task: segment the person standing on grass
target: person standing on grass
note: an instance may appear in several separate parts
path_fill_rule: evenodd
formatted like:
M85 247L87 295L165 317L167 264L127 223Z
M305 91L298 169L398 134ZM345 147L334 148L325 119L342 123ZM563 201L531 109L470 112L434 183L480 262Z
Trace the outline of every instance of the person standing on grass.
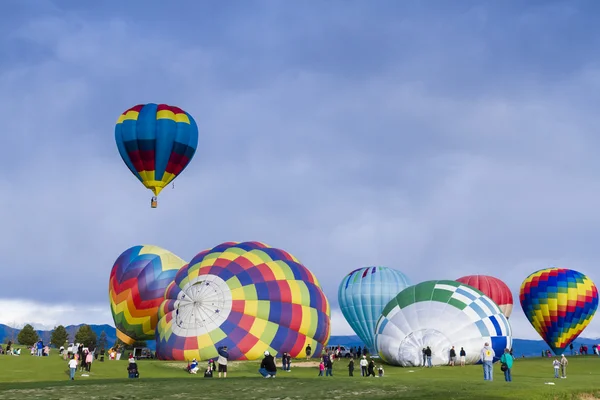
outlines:
M425 350L425 354L427 362L427 366L428 368L432 368L432 351L430 347L431 346L427 346Z
M484 373L484 380L493 381L493 367L492 365L495 354L494 350L490 347L489 343L486 342L481 352L480 356L480 360L482 361Z
M323 360L321 360L319 364L319 375L317 376L324 376L325 365L324 364Z
M360 361L361 372L361 376L366 377L367 375L368 362L365 355L363 357Z
M348 365L349 375L351 377L353 376L354 366L354 359L351 358Z
M309 343L306 347L305 351L306 353L306 357L308 361L311 357L312 351L311 346Z
M559 378L559 373L560 365L561 365L559 361L555 358L553 362L554 374L554 378Z
M509 348L505 349L504 353L501 357L500 361L502 366L501 367L504 373L505 379L506 382L510 382L512 381L512 377L511 372L513 364L514 359L512 355L510 353Z
M466 353L463 347L461 347L460 354L460 363L461 367L464 367L466 362Z
M218 355L219 353L218 362L218 377L221 378L221 373L223 373L223 377L226 378L227 376L227 366L229 355L227 346L223 346L218 348Z
M455 352L454 346L452 346L449 356L450 356L450 360L449 364L450 366L454 366L455 364L456 354L456 350Z
M287 372L291 372L291 360L292 362L291 356L288 352L286 356L285 355L287 362Z
M282 355L282 367L283 371L287 371L287 361L288 363L287 356L287 352L284 352Z
M91 369L93 358L93 354L90 352L88 352L86 356L86 371L89 372L91 371Z
M562 354L560 363L561 369L561 376L563 379L567 377L566 375L567 369L568 361L564 354Z
M68 365L70 372L70 379L73 380L75 380L74 379L78 364L77 356L76 354L74 358L69 360Z
M373 360L374 359L371 359L368 365L368 376L376 377L375 376L375 364Z

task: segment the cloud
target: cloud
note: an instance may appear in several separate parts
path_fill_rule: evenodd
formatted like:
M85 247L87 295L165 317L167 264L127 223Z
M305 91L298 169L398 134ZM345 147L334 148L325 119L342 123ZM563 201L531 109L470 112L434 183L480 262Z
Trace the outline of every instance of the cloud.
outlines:
M83 310L105 304L104 322L110 322L107 291L109 271L120 253L134 244L157 244L188 260L201 250L230 240L258 240L290 251L318 276L335 311L338 284L346 272L365 265L384 265L403 270L414 282L477 273L492 274L506 281L517 300L519 285L530 272L551 265L575 268L600 283L596 265L599 254L593 238L599 234L596 199L600 193L596 136L599 71L592 32L597 30L584 8L550 6L466 8L441 4L436 8L385 2L378 9L365 4L329 2L317 13L308 6L283 6L265 2L245 12L222 8L199 9L194 5L177 20L145 6L135 21L126 12L95 6L59 7L48 1L41 9L21 2L10 21L2 20L0 83L0 138L3 150L0 201L0 218L6 228L0 234L0 271L5 281L44 281L27 290L30 306L68 304ZM161 195L158 210L148 208L149 194L124 166L114 146L113 125L120 113L134 104L154 101L179 105L196 116L201 134L198 152L187 170ZM512 320L518 337L536 337L517 304ZM3 286L3 298L23 298L22 285ZM337 311L333 333L348 332ZM585 334L600 336L600 320L594 320ZM577 25L567 42L560 27Z
M91 305L93 304L79 304L75 302L62 304L46 304L39 302L29 300L17 299L0 299L0 306L3 311L0 319L0 323L16 328L21 329L24 325L31 324L35 329L44 330L50 330L59 325L67 326L70 325L78 325L82 323L91 324L104 324L112 320L110 313L110 309L103 304Z

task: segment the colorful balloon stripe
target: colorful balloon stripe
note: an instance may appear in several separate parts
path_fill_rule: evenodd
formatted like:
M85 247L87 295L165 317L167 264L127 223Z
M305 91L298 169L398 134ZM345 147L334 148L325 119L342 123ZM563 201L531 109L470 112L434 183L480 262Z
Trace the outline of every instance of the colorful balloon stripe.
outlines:
M548 344L555 354L562 354L568 345L578 337L591 321L598 307L598 290L592 281L586 276L578 271L562 268L548 268L536 272L527 277L521 285L520 298L521 305L527 317L535 329Z

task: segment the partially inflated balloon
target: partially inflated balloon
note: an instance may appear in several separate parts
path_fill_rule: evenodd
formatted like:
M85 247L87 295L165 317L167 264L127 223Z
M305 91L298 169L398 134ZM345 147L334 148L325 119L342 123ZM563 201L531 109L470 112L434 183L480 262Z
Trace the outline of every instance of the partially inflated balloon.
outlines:
M341 311L348 323L372 353L375 352L374 344L375 326L386 304L401 291L410 285L408 278L402 272L386 267L377 266L357 269L349 273L342 281L338 290L338 299Z
M287 352L293 357L305 357L305 347L310 344L314 355L318 355L330 338L330 306L315 276L293 256L286 252L257 242L234 243L230 242L200 253L186 266L179 271L174 281L165 291L165 300L160 307L156 333L157 355L158 359L177 360L206 359L218 356L218 347L227 346L231 360L252 360L260 358L266 350L272 353Z
M185 169L194 155L198 144L198 127L191 115L177 107L164 104L152 104L137 105L125 111L119 118L115 127L115 139L120 154L124 162L133 174L149 189L156 195Z
M178 270L186 264L183 260L166 250L156 246L134 246L122 253L116 261L111 271L109 285L109 296L113 318L119 339L128 344L132 344L135 340L152 340L155 336L155 330L158 319L158 308L163 301L165 290L175 277Z
M513 296L508 286L504 282L497 278L491 276L481 275L470 275L458 279L455 281L469 285L481 291L493 300L500 308L508 319L512 313L513 305Z
M481 352L485 342L489 342L496 354L496 361L502 354L504 349L512 347L512 331L509 323L498 306L487 296L473 287L449 280L424 282L404 289L387 304L376 326L375 344L380 357L389 364L404 366L416 366L423 365L422 349L428 346L432 349L432 365L447 365L449 361L449 352L454 345L457 357L463 347L466 353L466 363L471 364L479 362Z
M568 345L576 339L591 321L598 306L598 290L592 281L585 275L577 271L561 268L547 268L533 273L525 279L521 286L520 295L520 301L524 312L535 329L557 355L562 354Z

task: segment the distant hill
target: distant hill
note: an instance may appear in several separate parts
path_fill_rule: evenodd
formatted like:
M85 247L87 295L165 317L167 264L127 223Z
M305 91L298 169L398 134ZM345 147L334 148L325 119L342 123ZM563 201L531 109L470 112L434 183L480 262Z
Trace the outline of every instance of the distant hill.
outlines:
M116 329L109 325L90 325L91 329L95 332L98 338L100 337L102 330L106 333L109 346L113 345L116 341ZM2 324L0 324L0 342L4 343L9 340L16 341L19 330ZM70 325L65 327L69 336L69 341L73 341L77 331L82 324L78 325ZM41 339L46 343L50 341L51 334L51 330L36 330Z

